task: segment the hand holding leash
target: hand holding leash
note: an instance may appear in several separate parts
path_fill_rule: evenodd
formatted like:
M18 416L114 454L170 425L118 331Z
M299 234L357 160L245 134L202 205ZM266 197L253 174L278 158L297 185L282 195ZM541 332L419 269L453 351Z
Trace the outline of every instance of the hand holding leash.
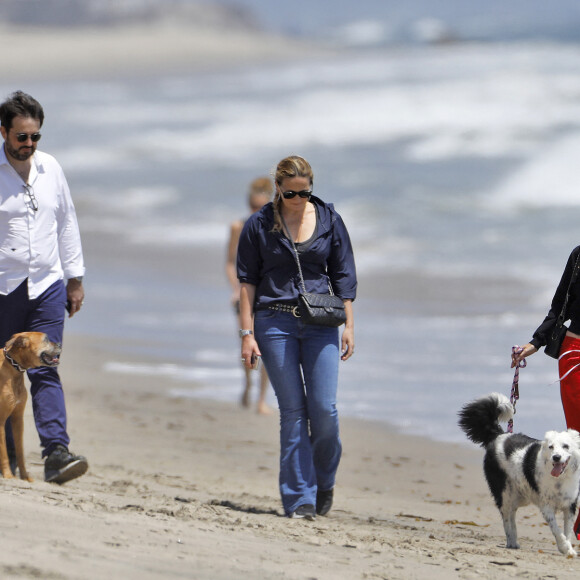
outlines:
M512 361L511 368L515 368L517 364L518 365L523 368L524 365L519 364L527 357L535 353L538 349L534 346L529 343L522 347L518 347L517 345L512 348Z

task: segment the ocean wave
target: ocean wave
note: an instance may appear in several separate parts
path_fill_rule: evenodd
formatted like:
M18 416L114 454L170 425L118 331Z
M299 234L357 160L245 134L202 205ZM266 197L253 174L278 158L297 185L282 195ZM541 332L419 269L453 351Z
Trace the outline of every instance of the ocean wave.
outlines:
M141 375L166 377L177 381L196 382L221 380L225 379L229 381L233 379L239 379L241 385L241 380L243 373L241 368L207 367L190 367L174 364L161 364L155 365L118 362L107 362L104 366L105 373L106 372L138 376Z
M486 157L529 156L543 148L558 132L580 127L580 77L578 73L580 50L577 46L531 45L450 47L433 50L384 51L337 60L315 61L282 69L261 68L249 72L255 82L253 89L240 77L217 75L205 77L202 92L195 79L173 85L167 80L158 87L148 87L146 96L140 96L141 86L129 95L132 106L127 110L126 100L83 102L71 116L75 124L116 131L116 139L105 148L97 141L84 147L61 145L58 155L72 170L130 167L148 160L238 164L257 158L272 158L278 151L301 150L307 147L332 148L407 142L403 151L409 159L421 162L475 156Z
M515 210L529 208L564 207L580 207L580 198L577 173L578 169L578 152L580 148L580 131L558 140L552 144L543 148L541 152L533 156L514 171L504 180L488 195L483 196L482 203L489 208L498 211Z

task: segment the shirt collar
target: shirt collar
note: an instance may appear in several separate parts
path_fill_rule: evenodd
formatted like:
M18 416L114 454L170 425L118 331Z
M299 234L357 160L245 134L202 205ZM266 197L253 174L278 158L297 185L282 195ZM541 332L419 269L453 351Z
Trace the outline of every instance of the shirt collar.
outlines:
M0 149L0 165L4 165L9 164L5 151L4 143L2 143L2 145Z
M38 155L38 149L34 154L32 160L33 169L31 172L31 177L41 172L42 163ZM0 151L0 165L10 165L9 161L6 154L5 149L4 143L1 144Z

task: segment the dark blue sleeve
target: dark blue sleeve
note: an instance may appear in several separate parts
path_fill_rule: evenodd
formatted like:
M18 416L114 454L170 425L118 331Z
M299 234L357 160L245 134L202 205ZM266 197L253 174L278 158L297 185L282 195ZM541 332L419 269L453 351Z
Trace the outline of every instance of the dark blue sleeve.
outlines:
M248 283L257 286L260 281L260 271L261 257L259 247L259 242L258 233L256 227L258 222L254 219L250 218L246 222L240 235L237 254L237 277L241 283Z
M328 274L335 294L344 299L354 300L356 298L357 284L356 270L353 250L350 238L345 225L340 215L335 214L335 220L333 224L332 241L331 251L328 261Z

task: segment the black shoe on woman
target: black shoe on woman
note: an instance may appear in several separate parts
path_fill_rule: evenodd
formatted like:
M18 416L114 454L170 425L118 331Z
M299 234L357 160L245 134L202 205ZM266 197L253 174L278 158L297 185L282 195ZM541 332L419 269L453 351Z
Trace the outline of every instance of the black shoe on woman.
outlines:
M309 520L314 520L316 516L315 506L311 504L303 504L298 507L290 516L292 518L301 518Z
M325 491L317 490L316 507L316 513L319 515L326 515L330 510L332 506L333 502L333 489Z

